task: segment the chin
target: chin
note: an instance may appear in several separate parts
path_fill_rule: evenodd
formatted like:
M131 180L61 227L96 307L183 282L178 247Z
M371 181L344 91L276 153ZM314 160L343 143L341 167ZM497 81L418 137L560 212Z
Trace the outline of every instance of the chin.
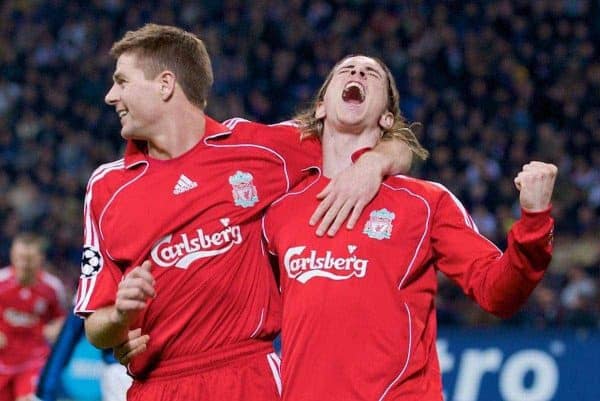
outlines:
M135 139L135 135L134 131L126 129L123 127L121 131L121 137L126 140L128 140Z
M340 116L339 120L342 125L347 126L360 126L364 125L365 120L364 116L355 114L350 114L352 115L348 115Z
M365 120L368 110L364 106L364 104L360 104L352 105L345 104L343 108L337 112L340 120L343 121L355 122Z

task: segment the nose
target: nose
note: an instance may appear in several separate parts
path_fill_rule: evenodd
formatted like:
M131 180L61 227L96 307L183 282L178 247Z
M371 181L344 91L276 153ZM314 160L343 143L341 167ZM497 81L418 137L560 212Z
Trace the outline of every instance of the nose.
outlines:
M356 67L351 71L351 75L354 75L359 74L361 78L364 78L366 75L364 70Z
M117 102L118 100L116 84L113 84L109 91L107 93L104 100L106 104L114 106Z

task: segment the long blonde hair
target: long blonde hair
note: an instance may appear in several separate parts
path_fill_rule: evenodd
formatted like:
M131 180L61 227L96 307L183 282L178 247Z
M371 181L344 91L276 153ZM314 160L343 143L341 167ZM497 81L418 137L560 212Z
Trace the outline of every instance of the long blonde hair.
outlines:
M382 60L376 57L365 56L374 60L380 65L387 75L388 87L388 95L387 110L393 114L394 118L394 122L389 129L382 128L381 140L399 139L405 142L416 156L423 160L427 159L429 153L420 143L415 134L413 129L421 124L415 123L408 123L401 113L399 106L399 95L393 75L389 69ZM331 70L316 96L310 107L298 113L294 116L303 139L313 137L321 138L323 133L324 125L323 118L320 119L316 118L315 114L318 104L323 101L327 89L338 66L348 59L358 55L348 55L338 62Z

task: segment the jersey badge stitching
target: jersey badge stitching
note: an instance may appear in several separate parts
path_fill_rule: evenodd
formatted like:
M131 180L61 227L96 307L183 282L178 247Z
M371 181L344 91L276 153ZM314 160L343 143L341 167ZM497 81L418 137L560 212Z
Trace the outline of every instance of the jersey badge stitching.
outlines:
M370 217L365 226L363 230L363 234L365 234L369 237L377 240L390 239L393 227L392 223L395 218L395 213L391 212L384 208L384 209L370 212Z
M245 208L252 207L259 201L257 189L253 182L253 178L252 174L246 172L238 171L235 174L229 177L229 182L232 187L232 194L235 205Z

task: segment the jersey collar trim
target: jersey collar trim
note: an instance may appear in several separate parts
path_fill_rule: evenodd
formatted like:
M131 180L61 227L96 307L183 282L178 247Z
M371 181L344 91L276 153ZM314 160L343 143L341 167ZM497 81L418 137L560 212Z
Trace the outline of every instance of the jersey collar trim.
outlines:
M144 141L128 140L127 143L125 153L125 168L128 169L143 163L147 163L147 146ZM228 128L207 116L205 116L205 140L228 135L232 132Z

